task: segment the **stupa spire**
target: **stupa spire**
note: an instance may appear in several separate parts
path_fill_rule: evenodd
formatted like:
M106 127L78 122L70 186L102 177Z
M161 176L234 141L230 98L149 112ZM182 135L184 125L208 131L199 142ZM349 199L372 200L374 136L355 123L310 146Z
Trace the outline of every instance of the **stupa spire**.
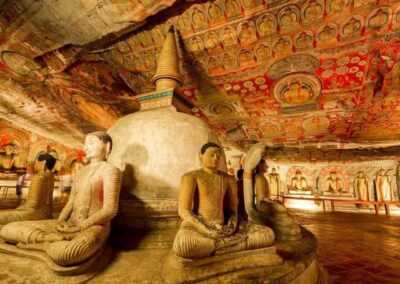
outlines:
M182 77L179 71L179 62L178 49L176 39L176 35L175 30L173 26L171 26L167 34L161 51L158 60L156 73L152 79L152 81L156 86L156 91L167 90L165 89L176 88L182 81Z

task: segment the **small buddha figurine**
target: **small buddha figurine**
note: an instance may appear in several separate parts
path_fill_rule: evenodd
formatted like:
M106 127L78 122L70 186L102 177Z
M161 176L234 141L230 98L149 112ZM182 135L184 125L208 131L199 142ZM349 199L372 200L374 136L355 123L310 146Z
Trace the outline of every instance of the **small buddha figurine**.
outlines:
M15 152L14 146L10 144L5 146L5 154L3 157L2 161L2 165L5 170L10 170L13 168L15 160L14 156Z
M275 166L273 169L272 167L271 173L268 174L268 182L270 189L270 193L272 197L279 197L281 188L281 183L279 173L277 173Z
M38 173L32 177L31 183L26 202L15 209L5 210L0 210L0 225L4 225L11 222L29 220L40 220L50 218L52 217L52 204L54 185L54 177L52 171L57 160L51 156L42 156L44 155L38 157L40 167Z
M0 232L0 237L5 241L15 245L21 249L38 250L46 253L58 266L68 266L80 264L89 259L103 247L109 235L111 221L118 211L118 205L120 189L120 181L121 175L120 170L106 161L112 147L111 137L106 132L94 132L87 135L85 141L85 151L89 164L83 167L76 176L73 182L72 189L68 202L61 212L57 220L25 221L11 223L4 226Z
M274 231L268 227L244 223L239 224L238 215L238 209L237 186L234 177L230 176L225 173L218 170L218 163L222 153L219 145L212 143L207 143L201 147L200 159L202 164L202 168L197 170L186 173L182 178L179 199L179 215L183 221L175 238L173 246L173 251L177 256L185 258L201 258L216 254L221 254L244 250L261 248L271 246L275 239ZM227 204L226 208L223 204Z
M260 143L253 146L249 151L246 156L244 167L244 177L243 181L245 205L248 218L253 223L271 226L279 240L297 240L302 238L301 230L300 227L288 213L286 208L278 202L271 200L267 180L264 176L268 168L264 159L262 159L265 153L265 145Z
M357 196L359 200L368 201L369 201L369 195L368 180L364 172L363 171L359 171L357 174L356 178L354 180L354 184L353 186Z
M327 191L330 192L336 193L340 193L345 190L343 188L343 183L341 178L337 176L337 175L336 171L332 171L329 173L329 177L327 179Z
M292 177L291 182L291 187L293 190L300 191L307 191L309 187L308 186L307 181L300 169L297 169L295 173L295 176Z

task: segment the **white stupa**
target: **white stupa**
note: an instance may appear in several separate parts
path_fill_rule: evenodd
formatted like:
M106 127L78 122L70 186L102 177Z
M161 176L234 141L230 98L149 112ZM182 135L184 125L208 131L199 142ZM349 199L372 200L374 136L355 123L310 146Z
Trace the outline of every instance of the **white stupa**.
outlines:
M174 90L181 81L175 33L172 28L167 35L158 62L157 72L153 78L157 91L138 96L141 106L141 110L121 118L108 131L112 138L114 143L110 161L124 171L123 182L123 190L126 194L122 196L121 210L122 214L144 216L155 215L177 215L177 201L181 176L186 172L200 168L199 154L201 146L209 141L217 142L217 138L206 124L197 117L178 112L172 104Z

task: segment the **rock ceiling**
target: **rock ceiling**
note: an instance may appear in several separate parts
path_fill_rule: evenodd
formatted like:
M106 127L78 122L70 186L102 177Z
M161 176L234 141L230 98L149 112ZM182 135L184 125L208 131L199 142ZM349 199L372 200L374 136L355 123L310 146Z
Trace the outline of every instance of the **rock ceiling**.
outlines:
M137 110L139 106L134 96L154 89L151 79L155 71L157 58L165 35L171 25L175 25L181 44L182 72L185 80L177 93L191 109L192 114L202 118L217 132L225 143L243 146L258 141L287 146L314 145L318 147L329 143L346 145L398 143L400 135L400 1L342 0L308 1L218 0L214 1L130 0L30 0L0 1L0 117L30 130L70 145L77 145L85 133L111 126L118 117Z

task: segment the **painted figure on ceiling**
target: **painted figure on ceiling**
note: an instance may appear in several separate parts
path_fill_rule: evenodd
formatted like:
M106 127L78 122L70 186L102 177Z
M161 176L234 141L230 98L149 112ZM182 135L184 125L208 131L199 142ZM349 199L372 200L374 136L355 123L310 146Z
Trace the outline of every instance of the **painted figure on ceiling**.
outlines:
M224 47L235 45L237 44L237 40L235 31L230 27L226 27L224 30L223 37L222 35L222 40Z
M208 16L210 24L214 24L225 21L224 20L224 15L222 10L219 6L214 3L212 3L209 8L208 11Z
M368 23L368 27L372 29L379 29L386 25L387 24L389 19L389 15L387 11L380 9L369 19Z
M263 44L261 44L256 48L255 53L256 58L258 63L266 61L271 58L272 54L272 53L271 49L267 46Z
M328 6L329 14L333 14L339 12L343 10L343 6L344 8L346 5L346 1L344 0L330 0Z
M257 22L257 26L259 34L262 36L268 35L274 33L276 30L276 23L275 19L273 15L265 15L258 21Z
M368 180L365 173L363 171L359 171L357 174L356 178L354 180L354 190L359 200L368 201L369 201L369 197Z
M239 16L241 13L241 7L237 0L226 0L225 4L225 8L226 14L228 18Z
M336 41L336 35L337 31L335 27L327 25L319 32L317 36L318 42L319 45L323 44L327 44L332 43Z
M198 9L195 9L193 13L192 19L193 29L197 31L203 29L207 27L207 23L206 18L203 12Z
M327 179L327 191L333 193L340 193L344 191L344 188L342 179L338 176L337 175L336 171L331 171Z
M323 7L317 2L311 2L308 7L304 10L304 18L305 22L310 23L318 20L322 18L323 14Z
M291 83L284 89L283 94L283 98L287 104L294 104L292 105L302 104L308 101L309 101L312 96L311 90L301 84L301 82L295 81Z
M256 30L253 23L251 22L243 22L240 27L238 33L240 41L243 44L248 44L253 42L257 40Z
M360 33L362 24L361 25L361 21L355 18L351 18L343 27L343 34L345 37L349 37L358 35Z
M280 25L282 30L286 31L291 30L298 26L298 17L296 13L293 9L288 9L284 12L283 12L280 18Z

